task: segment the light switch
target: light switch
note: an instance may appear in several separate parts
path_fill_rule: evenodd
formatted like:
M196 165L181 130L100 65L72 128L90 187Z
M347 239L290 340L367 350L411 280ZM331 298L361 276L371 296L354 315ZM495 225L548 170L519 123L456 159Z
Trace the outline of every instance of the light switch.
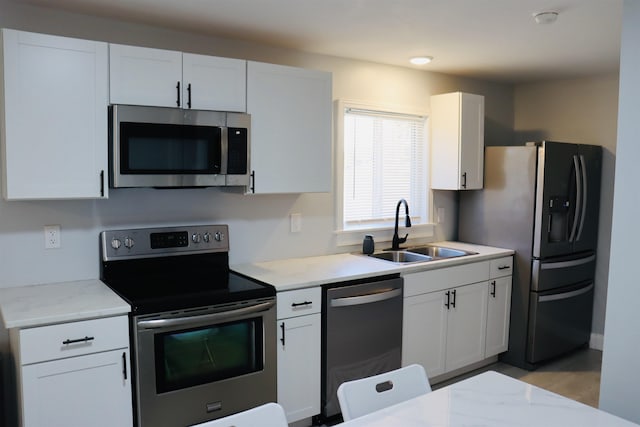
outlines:
M296 233L301 231L301 214L299 213L294 213L290 214L290 230L292 233Z

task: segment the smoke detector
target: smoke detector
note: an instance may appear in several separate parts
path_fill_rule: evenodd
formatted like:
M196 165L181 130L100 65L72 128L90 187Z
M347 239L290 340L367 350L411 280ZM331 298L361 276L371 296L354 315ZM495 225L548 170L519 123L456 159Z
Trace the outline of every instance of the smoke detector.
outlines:
M559 13L554 11L546 11L542 12L536 13L533 16L536 23L538 24L545 25L554 23L557 20Z

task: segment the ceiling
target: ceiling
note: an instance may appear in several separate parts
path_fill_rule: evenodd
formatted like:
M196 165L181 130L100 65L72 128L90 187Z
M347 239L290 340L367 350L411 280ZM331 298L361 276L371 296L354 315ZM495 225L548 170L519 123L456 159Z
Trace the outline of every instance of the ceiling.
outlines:
M303 51L415 68L407 62L410 56L431 55L435 59L420 69L510 83L586 76L618 70L623 0L55 0L21 0L28 3L88 14L153 25L214 36L237 39ZM543 25L534 23L533 15L542 11L554 11L559 13L556 23Z

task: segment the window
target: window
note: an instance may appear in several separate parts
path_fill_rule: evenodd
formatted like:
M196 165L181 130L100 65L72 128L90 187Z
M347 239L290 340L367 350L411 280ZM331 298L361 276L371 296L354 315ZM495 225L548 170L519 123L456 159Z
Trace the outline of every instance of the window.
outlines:
M397 202L401 199L406 199L409 205L413 225L426 224L428 220L427 209L428 202L426 116L393 111L385 109L338 102L338 146L341 154L337 163L338 183L338 227L341 231L357 231L379 229L387 229L393 226Z

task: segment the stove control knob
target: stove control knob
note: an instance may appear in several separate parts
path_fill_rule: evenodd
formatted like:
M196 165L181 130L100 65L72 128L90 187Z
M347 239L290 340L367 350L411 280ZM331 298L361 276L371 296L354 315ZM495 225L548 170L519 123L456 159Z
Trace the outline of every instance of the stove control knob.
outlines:
M203 236L203 238L204 242L209 243L211 240L211 234L209 232L205 232Z
M124 241L124 245L127 249L131 249L135 244L134 240L132 238L128 237L126 237Z
M224 234L218 231L214 234L214 239L219 242L223 241L224 239Z
M119 239L115 238L113 238L111 242L111 247L116 250L118 250L121 246L121 242Z
M202 238L202 236L198 233L194 233L192 236L192 241L197 244L201 242Z

